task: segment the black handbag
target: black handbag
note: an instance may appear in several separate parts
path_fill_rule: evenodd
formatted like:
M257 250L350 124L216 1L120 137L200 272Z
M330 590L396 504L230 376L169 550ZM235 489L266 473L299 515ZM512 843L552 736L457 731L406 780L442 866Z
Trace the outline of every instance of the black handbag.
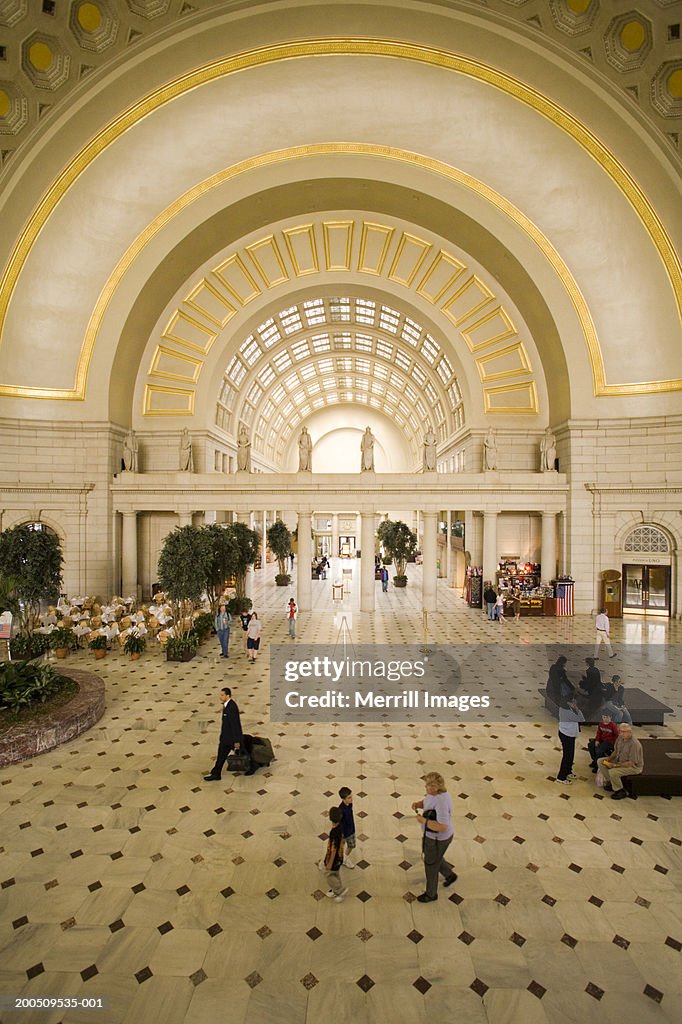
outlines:
M233 772L244 772L248 771L251 765L251 757L246 753L240 753L229 754L227 758L227 770Z

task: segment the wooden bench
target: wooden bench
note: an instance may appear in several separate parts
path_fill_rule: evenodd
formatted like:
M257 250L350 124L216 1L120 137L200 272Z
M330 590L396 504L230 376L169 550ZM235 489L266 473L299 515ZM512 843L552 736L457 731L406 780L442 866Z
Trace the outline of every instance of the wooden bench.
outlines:
M629 796L635 798L645 795L656 795L665 796L682 795L682 739L672 739L663 738L641 740L644 756L644 769L641 774L623 777L623 785Z
M625 696L625 704L635 725L664 725L664 715L673 713L673 710L639 688L626 688L624 692ZM585 716L585 724L599 724L601 717L601 705L595 705L587 708L580 700L579 705ZM541 688L538 692L543 696L546 709L558 720L558 705L547 696L545 688Z

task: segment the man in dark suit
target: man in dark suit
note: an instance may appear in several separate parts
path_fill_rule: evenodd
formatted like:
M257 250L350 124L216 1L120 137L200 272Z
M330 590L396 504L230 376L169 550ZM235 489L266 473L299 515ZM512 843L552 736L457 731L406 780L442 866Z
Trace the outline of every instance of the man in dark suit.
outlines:
M230 750L240 751L243 745L243 737L239 709L232 697L230 688L225 687L220 690L220 699L223 706L220 737L216 762L209 775L204 777L204 781L218 781L221 777L221 772ZM254 774L251 769L245 774Z

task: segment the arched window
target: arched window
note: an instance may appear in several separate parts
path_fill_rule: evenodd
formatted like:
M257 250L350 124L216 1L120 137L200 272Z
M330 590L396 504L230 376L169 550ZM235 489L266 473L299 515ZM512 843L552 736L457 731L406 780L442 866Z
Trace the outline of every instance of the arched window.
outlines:
M670 550L668 540L664 533L658 528L651 526L638 526L627 536L624 546L625 551L645 553L660 553L667 554Z

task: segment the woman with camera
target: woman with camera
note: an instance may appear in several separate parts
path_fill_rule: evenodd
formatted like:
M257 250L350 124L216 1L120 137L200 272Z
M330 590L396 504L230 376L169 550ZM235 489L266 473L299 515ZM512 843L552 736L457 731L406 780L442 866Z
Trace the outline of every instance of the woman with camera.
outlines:
M431 772L424 777L426 794L422 799L413 803L411 808L417 813L417 820L422 826L423 831L422 848L426 879L426 891L417 897L418 901L424 903L437 901L438 873L444 876L444 886L450 886L458 879L452 864L445 860L445 854L452 840L454 832L452 821L452 800L447 792L444 779L439 773Z

